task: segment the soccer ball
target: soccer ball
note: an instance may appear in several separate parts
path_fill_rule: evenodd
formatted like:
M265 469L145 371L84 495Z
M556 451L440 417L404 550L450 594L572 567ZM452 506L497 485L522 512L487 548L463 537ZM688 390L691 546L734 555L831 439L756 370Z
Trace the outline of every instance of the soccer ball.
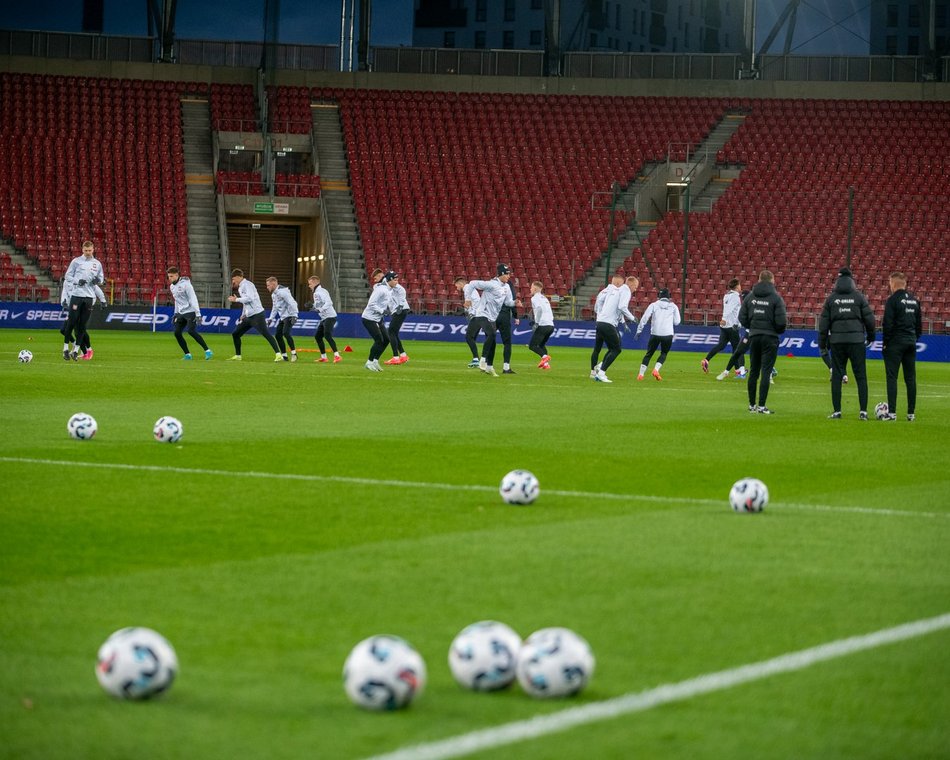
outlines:
M539 495L539 481L532 473L526 470L517 469L506 474L501 482L499 490L501 496L507 504L526 505L533 503Z
M379 711L399 709L408 706L424 689L427 677L425 662L419 653L404 639L390 635L376 635L363 640L355 646L346 659L343 670L344 689L349 699L356 705L366 709Z
M876 405L874 410L876 419L883 420L887 418L889 414L889 405L885 402L881 402Z
M515 680L517 658L522 642L520 636L506 624L495 621L481 621L465 627L455 638L450 647L448 657L449 666L453 676L460 685L474 691L493 691L505 688Z
M156 421L153 430L155 440L159 442L175 443L179 441L183 434L183 427L181 422L176 418L169 416L163 416Z
M114 632L99 649L97 658L96 675L100 685L110 695L124 699L133 700L147 699L166 690L171 686L178 671L177 655L171 645L162 635L151 629L143 627L127 627Z
M89 440L97 433L97 422L91 415L84 413L76 413L68 420L67 427L68 432L71 437L78 440Z
M739 513L754 513L761 512L767 504L769 499L769 493L767 487L760 479L748 477L735 482L730 491L729 500L733 510Z
M18 357L18 361L22 363L30 363L33 359L33 355L31 351L23 349L19 352Z
M587 641L572 630L560 627L552 627L536 631L525 641L519 653L516 670L518 681L526 693L535 698L550 698L574 695L584 688L593 674L595 667L595 658Z

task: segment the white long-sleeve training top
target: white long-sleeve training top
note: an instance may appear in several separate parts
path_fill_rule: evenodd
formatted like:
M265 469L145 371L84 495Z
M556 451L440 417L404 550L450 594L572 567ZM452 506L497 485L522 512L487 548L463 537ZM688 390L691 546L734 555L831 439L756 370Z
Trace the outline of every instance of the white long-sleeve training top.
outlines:
M539 292L532 295L531 302L536 326L554 326L553 312L548 298Z
M471 282L463 287L463 296L465 301L470 301L471 305L465 309L467 317L470 319L474 318L478 309L479 304L481 300L481 295Z
M508 285L497 278L488 281L478 280L471 281L469 285L482 291L482 297L476 310L475 317L486 317L492 322L496 321L503 306L515 306L515 300Z
M200 318L200 308L193 285L191 283L189 278L180 276L176 283L170 283L169 288L173 296L175 313L182 314L193 313Z
M101 263L93 257L78 256L71 261L65 275L64 283L68 286L69 297L95 298L95 286L103 283L105 279ZM78 283L83 280L82 286Z
M238 288L238 293L237 302L241 303L243 307L242 312L242 318L248 318L264 311L257 288L251 281L245 278L241 282Z
M392 292L391 296L393 301L393 312L402 309L408 310L409 308L406 291L402 285L397 283L396 285L391 288Z
M298 305L291 292L287 286L279 286L272 292L272 303L271 318L275 320L282 320L291 317L297 317L299 313Z
M313 291L313 295L314 309L318 314L321 319L325 319L337 317L337 313L334 308L332 300L329 293L322 285L318 285Z
M616 326L623 320L636 323L636 317L630 312L628 307L631 293L627 286L616 287L611 284L600 293L604 296L602 302L599 294L597 302L601 306L597 311L597 322L607 323Z
M379 322L383 320L384 316L392 311L393 305L391 290L390 286L386 282L382 281L375 285L367 305L362 313L362 318L375 322Z
M678 307L668 299L660 299L650 304L644 314L641 323L640 330L650 323L652 336L665 337L674 335L674 326L680 324L681 318Z
M738 292L731 290L723 296L723 311L721 321L724 327L739 327L739 313L741 306L741 298Z

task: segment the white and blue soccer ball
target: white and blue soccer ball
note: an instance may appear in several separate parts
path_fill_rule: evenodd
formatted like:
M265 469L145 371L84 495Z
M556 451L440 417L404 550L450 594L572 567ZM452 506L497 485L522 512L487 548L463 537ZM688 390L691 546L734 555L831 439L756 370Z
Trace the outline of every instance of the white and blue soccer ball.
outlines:
M587 684L595 671L595 658L587 641L573 630L561 627L552 627L539 630L530 635L519 652L516 671L518 682L526 693L535 698L552 698L570 696L579 693Z
M730 490L729 499L732 509L738 513L757 513L763 511L769 500L769 491L764 482L756 478L748 477L741 479L734 484Z
M33 353L30 351L25 349L18 352L18 361L21 363L30 363L33 359Z
M354 647L345 661L343 672L344 690L349 699L358 706L368 710L381 711L394 710L406 707L424 690L427 678L425 662L419 653L404 639L391 635L376 635L363 640Z
M493 691L506 688L515 680L517 659L522 642L521 638L512 628L501 622L488 620L471 624L462 630L454 639L449 649L448 660L452 675L461 686L476 691Z
M153 430L155 440L159 442L171 443L175 443L179 441L183 434L183 427L181 422L176 418L169 416L163 416L156 421Z
M874 410L876 419L883 420L887 418L890 412L888 404L885 402L881 402L876 405Z
M506 503L516 505L527 505L533 503L538 497L540 490L539 481L531 472L521 469L516 469L506 474L501 482L499 490L501 497Z
M140 627L127 627L114 632L99 649L97 658L96 675L99 683L106 692L115 697L130 700L148 699L167 690L172 684L178 672L177 656L171 644L160 634L150 628Z
M70 436L77 440L88 440L94 437L97 431L97 422L92 416L86 413L76 413L70 417L67 423L67 430Z

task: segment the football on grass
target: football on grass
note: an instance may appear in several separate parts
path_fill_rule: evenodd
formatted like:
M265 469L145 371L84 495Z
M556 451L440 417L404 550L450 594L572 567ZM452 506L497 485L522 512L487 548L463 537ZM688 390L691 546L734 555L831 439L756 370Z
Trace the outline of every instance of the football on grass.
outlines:
M561 627L552 627L536 631L525 641L519 653L517 664L517 679L524 691L535 698L551 698L571 696L581 691L594 673L595 659L588 642L574 631Z
M522 643L519 635L504 623L489 620L471 624L462 630L454 639L449 649L448 662L453 676L460 685L474 691L493 691L505 688L514 681L516 674L516 661Z
M101 686L107 693L118 698L132 700L148 699L166 690L172 685L178 670L177 656L171 645L162 635L151 629L143 627L127 627L114 632L99 649L97 658L96 675Z
M539 495L539 481L531 472L521 469L516 469L506 474L501 482L499 490L501 496L506 503L516 505L527 505L533 503Z
M733 510L738 513L757 513L762 511L769 501L769 494L768 489L764 482L756 478L747 477L735 482L730 491L729 500Z
M33 355L31 351L25 349L18 352L18 361L22 363L30 363L33 359Z
M885 402L881 402L876 405L874 410L876 419L881 420L886 419L889 414L889 405Z
M156 441L170 443L175 443L179 441L183 434L183 427L181 422L176 418L169 416L163 416L156 421L153 429L153 433Z
M77 440L89 440L97 433L97 425L96 421L91 415L84 413L76 413L70 417L67 423L67 430L70 436Z
M346 659L343 670L344 690L349 699L359 707L376 711L394 710L408 706L423 690L426 682L426 668L423 658L409 643L400 637L389 635L377 635L363 640L355 646Z

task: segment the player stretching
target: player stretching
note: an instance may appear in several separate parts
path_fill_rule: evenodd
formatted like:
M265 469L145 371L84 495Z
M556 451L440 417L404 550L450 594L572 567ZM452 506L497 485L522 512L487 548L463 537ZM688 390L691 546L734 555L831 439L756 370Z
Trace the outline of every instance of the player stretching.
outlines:
M320 358L314 361L322 363L328 362L325 342L329 344L334 356L333 363L339 363L342 359L333 336L333 330L336 324L337 316L331 297L327 290L322 287L320 276L313 275L308 278L308 282L313 292L313 308L321 319L314 336L321 354Z
M241 361L241 337L252 328L256 329L267 341L275 353L275 362L282 362L284 359L276 342L269 330L264 315L264 310L256 286L244 277L242 269L233 269L232 274L232 286L238 290L238 296L231 295L227 298L230 303L242 303L242 313L238 321L238 325L232 333L235 353L228 361Z
M186 329L189 336L198 343L204 351L205 359L210 360L213 354L202 336L198 333L197 322L201 317L200 308L195 291L188 277L182 277L177 267L169 267L166 271L170 291L174 299L174 310L173 323L175 330L174 335L184 355L183 360L192 360L192 355L182 334Z
M288 287L279 285L276 277L271 276L266 279L266 286L272 295L272 303L271 318L276 324L276 330L275 339L279 347L281 356L283 361L288 361L286 346L291 348L290 362L297 362L297 354L295 345L292 335L292 329L297 320L299 312L297 303Z
M658 293L658 299L648 306L637 329L636 337L639 337L645 325L651 323L651 336L648 342L647 350L639 369L637 380L642 381L654 352L659 348L660 354L651 375L658 381L662 380L660 370L672 346L674 327L681 323L681 316L678 308L670 299L670 291L666 288L661 288Z
M554 329L553 312L549 300L543 293L543 284L539 281L533 281L531 285L531 303L535 327L529 342L529 349L541 357L538 367L544 370L550 370L550 357L547 353L546 346L548 340L552 334Z

